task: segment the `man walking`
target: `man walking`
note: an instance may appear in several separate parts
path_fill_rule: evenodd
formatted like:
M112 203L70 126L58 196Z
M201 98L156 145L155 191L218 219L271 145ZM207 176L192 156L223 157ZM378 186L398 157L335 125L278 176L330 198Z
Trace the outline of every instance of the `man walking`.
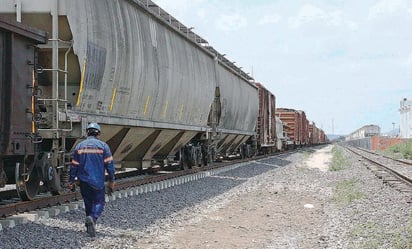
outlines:
M99 125L96 123L91 123L86 127L87 139L79 143L75 148L71 163L69 183L69 188L71 188L74 183L75 177L77 177L80 183L80 191L85 204L86 218L85 225L86 223L87 233L92 237L96 235L95 224L97 220L103 212L105 203L105 187L104 183L105 179L105 171L107 171L109 178L109 188L113 188L115 183L113 158L109 147L106 143L96 138L100 135L101 130Z

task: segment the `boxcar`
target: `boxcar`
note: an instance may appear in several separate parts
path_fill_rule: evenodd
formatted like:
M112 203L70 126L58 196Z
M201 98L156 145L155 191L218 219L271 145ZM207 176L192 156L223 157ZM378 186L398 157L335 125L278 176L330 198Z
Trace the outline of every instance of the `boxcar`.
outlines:
M27 170L22 168L25 161L34 161L35 147L36 143L40 141L39 138L32 133L35 125L34 110L34 98L36 94L34 87L36 80L33 70L37 66L36 53L36 44L47 42L47 36L46 32L0 17L0 124L1 128L0 139L0 187L4 187L6 183L15 183L21 180L21 176L15 175L15 169L22 170ZM33 166L29 164L25 167ZM41 174L46 174L46 172L41 172Z
M306 115L304 111L285 108L276 108L276 114L281 120L285 125L287 134L290 141L290 146L294 147L307 145L309 141L309 128L308 130L309 123L307 119L306 120Z
M277 150L277 139L275 114L276 108L276 100L275 95L268 90L260 83L256 83L258 88L259 98L259 113L257 123L257 140L259 147L259 151L264 154L273 152Z

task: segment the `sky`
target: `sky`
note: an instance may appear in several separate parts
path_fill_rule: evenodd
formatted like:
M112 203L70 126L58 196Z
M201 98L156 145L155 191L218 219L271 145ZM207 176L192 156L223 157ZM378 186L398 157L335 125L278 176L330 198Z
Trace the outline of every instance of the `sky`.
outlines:
M374 124L380 126L383 133L399 127L400 119L399 109L401 100L405 98L412 99L412 0L247 0L152 0L185 25L195 29L191 30L206 40L209 44L246 72L251 74L255 81L261 83L276 96L276 106L306 111L307 118L328 134L346 135L365 125Z

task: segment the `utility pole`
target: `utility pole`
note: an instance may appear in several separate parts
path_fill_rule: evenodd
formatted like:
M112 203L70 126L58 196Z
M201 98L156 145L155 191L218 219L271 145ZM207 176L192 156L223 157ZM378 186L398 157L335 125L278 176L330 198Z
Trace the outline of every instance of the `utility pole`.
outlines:
M397 123L393 122L392 121L393 128L392 132L394 134L392 134L394 138L396 135L397 135L395 131L395 124Z

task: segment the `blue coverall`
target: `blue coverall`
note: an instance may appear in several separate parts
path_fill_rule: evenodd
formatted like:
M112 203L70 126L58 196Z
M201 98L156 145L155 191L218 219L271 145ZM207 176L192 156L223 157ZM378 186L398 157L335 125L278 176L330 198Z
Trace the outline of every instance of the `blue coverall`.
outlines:
M71 163L69 183L73 184L76 176L80 182L80 190L84 201L86 212L86 216L90 216L96 221L103 212L105 203L105 171L107 171L110 183L115 181L114 172L115 172L112 155L109 146L104 142L93 136L88 136L87 139L81 142L76 146Z

